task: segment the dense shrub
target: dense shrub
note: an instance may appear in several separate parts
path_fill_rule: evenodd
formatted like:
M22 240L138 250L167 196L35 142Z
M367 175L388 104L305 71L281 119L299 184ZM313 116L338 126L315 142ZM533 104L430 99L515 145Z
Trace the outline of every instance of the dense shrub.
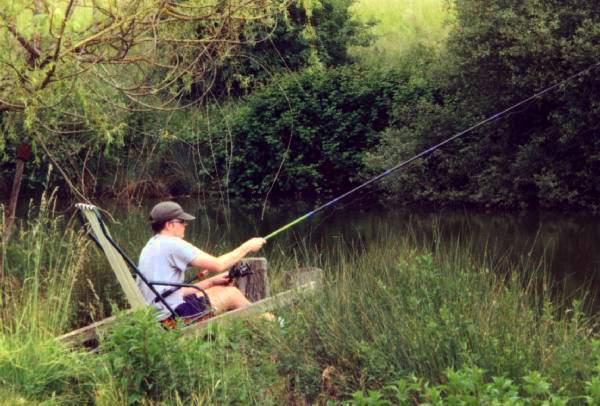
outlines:
M397 106L394 114L395 124L384 136L385 140L372 162L372 167L378 169L398 160L397 152L410 156L511 105L596 63L599 50L600 22L596 2L588 1L575 4L556 1L486 2L471 0L456 3L456 24L450 35L447 50L425 77L431 92L410 103ZM579 77L555 91L525 105L499 120L480 129L445 147L389 187L397 194L413 200L505 206L581 206L599 209L600 183L595 175L600 169L600 161L596 152L600 149L597 125L600 109L596 96L600 83L596 70Z
M299 196L329 196L357 184L363 165L364 153L378 143L378 132L388 126L388 114L399 86L403 79L399 72L351 67L344 67L320 71L306 71L299 74L284 76L269 86L247 98L230 123L233 151L221 150L219 156L222 167L228 170L229 190L236 194L264 196L271 187L274 195Z
M180 330L165 330L148 311L142 311L121 319L102 344L102 348L106 353L103 358L107 365L113 381L111 385L114 392L121 394L127 404L137 403L143 400L170 401L177 399L186 403L253 403L260 395L248 381L246 362L237 349L238 344L230 339L228 330L218 329L208 334L209 340L202 337L183 339ZM242 325L234 325L234 329L237 339L241 340L249 333Z

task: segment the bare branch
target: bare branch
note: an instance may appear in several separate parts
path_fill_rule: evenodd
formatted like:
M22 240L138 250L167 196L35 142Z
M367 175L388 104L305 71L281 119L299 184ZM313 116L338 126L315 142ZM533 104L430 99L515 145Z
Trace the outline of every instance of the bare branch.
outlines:
M74 193L85 202L89 202L88 198L79 190L71 180L69 176L49 149L43 139L35 133L32 136L36 141L42 148L48 157L60 172L63 178L68 185L70 189Z
M120 21L117 21L87 38L80 41L75 45L61 53L60 58L68 54L75 52L99 41L102 41L104 35L110 32L119 28L123 25L133 20L141 15L146 10L142 9L137 13L131 16L124 18Z
M22 111L26 108L25 107L24 105L14 104L1 99L0 100L0 111Z
M23 47L29 54L28 62L29 66L34 66L34 62L40 57L40 51L36 47L17 31L13 23L2 13L0 13L0 16L4 21L7 28L15 38Z
M63 37L67 21L69 19L74 2L74 0L70 0L67 6L65 14L61 26L60 33L58 37L53 58L54 62L52 66L45 77L41 85L40 84L40 89L45 88L48 84L55 72L61 47L61 44Z

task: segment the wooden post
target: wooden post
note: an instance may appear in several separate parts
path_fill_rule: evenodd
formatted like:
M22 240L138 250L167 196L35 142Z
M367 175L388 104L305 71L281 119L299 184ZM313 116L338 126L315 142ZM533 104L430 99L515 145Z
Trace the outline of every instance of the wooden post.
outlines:
M24 164L31 156L31 144L22 144L17 148L15 177L13 182L5 226L3 232L4 234L3 239L5 243L9 240L12 230L15 217L16 208L21 185L24 166Z
M253 271L253 273L245 277L235 279L234 283L243 294L252 302L256 302L269 296L269 290L267 270L267 262L266 258L247 258L242 260L242 262L248 264Z

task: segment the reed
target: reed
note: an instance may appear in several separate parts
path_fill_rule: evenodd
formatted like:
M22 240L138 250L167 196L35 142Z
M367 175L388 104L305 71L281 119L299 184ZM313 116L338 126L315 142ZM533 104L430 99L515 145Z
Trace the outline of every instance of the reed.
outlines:
M38 206L30 205L26 218L8 243L2 242L3 263L1 279L3 296L0 316L2 322L0 331L4 334L46 337L53 336L69 326L72 309L72 296L73 288L79 272L83 269L86 257L87 240L70 224L71 221L56 213L56 196L43 194Z
M483 369L487 378L504 376L517 381L532 371L538 371L548 378L553 387L573 394L584 393L584 382L597 374L594 369L599 360L591 321L584 316L580 301L560 308L547 280L533 268L525 277L520 269L497 273L485 265L475 266L464 243L449 247L440 243L432 249L415 247L412 236L393 240L382 230L381 239L350 250L342 243L327 265L328 283L317 302L289 312L284 316L291 327L289 334L275 335L273 348L278 348L282 373L290 375L293 390L312 401L323 393L323 372L327 370L337 383L332 385L339 396L347 396L359 387L381 388L395 379L413 374L430 382L444 382L447 370L474 366Z

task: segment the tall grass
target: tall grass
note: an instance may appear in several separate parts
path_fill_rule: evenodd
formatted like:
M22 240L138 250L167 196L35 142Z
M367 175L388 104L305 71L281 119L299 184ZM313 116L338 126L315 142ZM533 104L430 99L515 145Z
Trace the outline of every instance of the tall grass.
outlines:
M486 378L505 376L517 382L532 371L538 371L549 379L554 390L574 394L584 393L584 383L595 376L600 354L592 332L593 325L583 314L577 301L563 313L550 299L550 286L542 276L523 277L520 268L509 274L497 274L485 267L474 267L463 247L456 251L419 250L409 239L389 240L383 232L382 240L367 245L354 255L346 253L341 261L336 261L339 269L328 268L329 281L317 302L289 312L284 316L290 325L284 332L273 336L282 374L289 376L289 389L298 397L311 402L323 396L324 380L328 380L327 391L343 397L361 387L381 388L399 378L406 378L413 374L434 383L444 382L447 370L472 367L483 368Z
M107 274L102 256L92 268L86 265L94 249L86 244L69 220L56 213L52 199L43 199L9 244L3 244L2 297L0 336L0 396L15 402L32 400L65 403L131 404L250 403L266 404L327 402L353 398L360 404L368 401L356 394L365 389L384 391L392 385L403 397L400 382L419 382L415 390L430 390L435 385L456 386L456 379L467 376L476 387L498 382L497 377L537 390L534 384L547 389L536 397L546 401L553 392L571 400L583 392L600 398L600 343L593 332L594 324L585 316L577 302L565 304L550 296L551 284L537 273L537 265L526 261L500 273L493 267L499 260L473 262L473 251L480 246L466 241L442 244L440 233L433 242L425 243L410 228L403 234L381 225L366 239L357 238L351 242L342 239L327 252L317 251L309 239L294 241L299 248L293 256L286 245L272 247L268 259L276 293L283 270L309 263L325 269L327 279L321 291L277 312L277 324L258 319L213 328L205 338L181 339L178 331L165 331L145 312L122 317L111 333L102 339L101 350L96 356L66 348L53 338L64 331L74 319L74 280L83 278L82 268ZM130 253L145 241L138 229L147 225L142 215L133 215L126 221L110 228ZM229 244L207 237L206 244L215 247ZM102 285L94 288L101 295ZM380 392L371 392L371 400Z
M72 310L71 294L78 274L83 268L86 257L85 250L88 242L56 212L56 200L53 195L48 196L44 194L38 206L30 205L26 219L18 228L9 242L2 242L2 273L1 278L3 299L0 316L2 323L0 330L6 334L37 336L43 337L54 336L68 326Z
M2 272L0 276L0 382L5 391L13 392L15 399L22 397L27 399L60 397L63 401L80 400L79 393L89 379L91 364L87 362L87 354L78 354L70 351L53 339L59 334L67 330L71 322L73 307L72 294L75 281L84 264L86 242L74 229L65 224L65 219L56 213L56 199L51 195L43 195L38 206L30 204L27 219L20 224L9 242L3 241L0 248L2 253Z
M407 54L420 47L431 49L437 49L444 45L453 16L449 0L359 0L352 5L351 11L358 20L372 23L371 32L375 39L373 44L368 47L354 47L350 51L361 63L372 64L374 60L380 65L391 67L402 61Z

